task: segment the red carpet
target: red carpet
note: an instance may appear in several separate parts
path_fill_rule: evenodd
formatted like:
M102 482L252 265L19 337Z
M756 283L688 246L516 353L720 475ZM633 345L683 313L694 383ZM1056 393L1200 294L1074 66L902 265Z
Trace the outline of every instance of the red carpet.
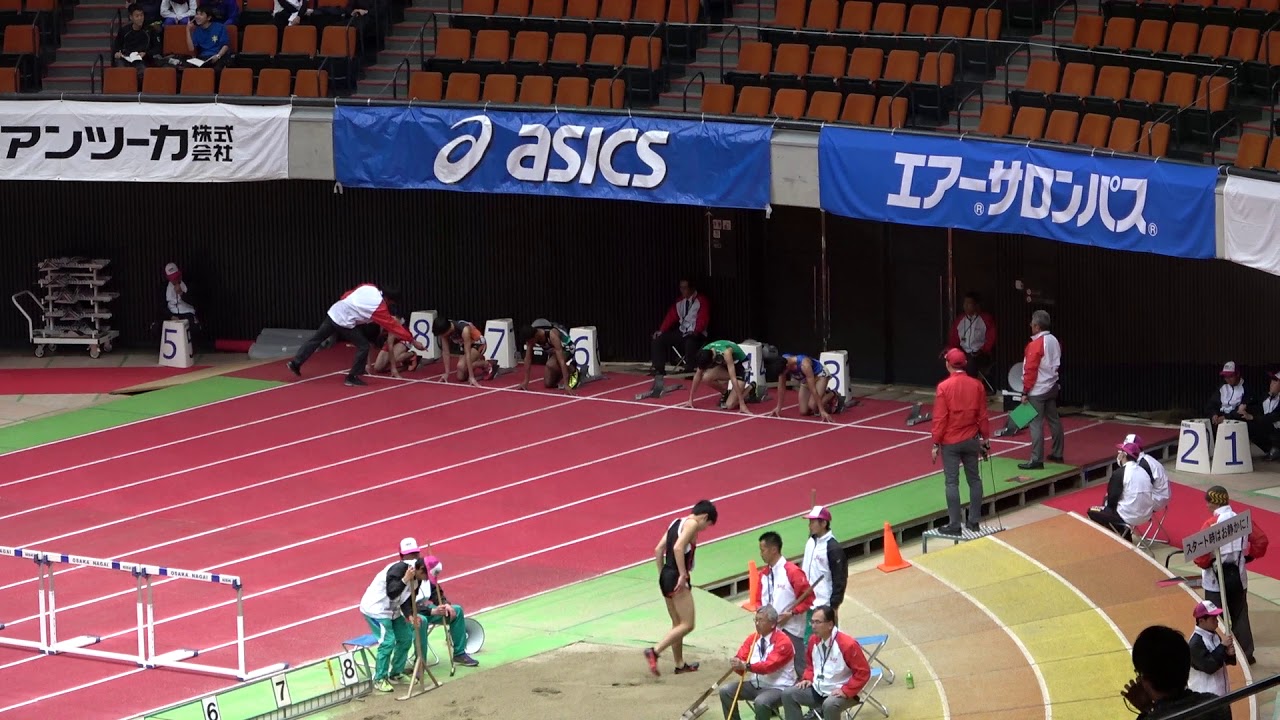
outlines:
M67 368L22 369L0 371L0 395L49 394L102 394L137 385L161 380L201 369L208 366L196 366L185 369L158 367Z
M1173 482L1172 487L1172 496L1164 526L1165 533L1179 546L1183 538L1199 530L1210 513L1205 504L1203 491ZM1101 504L1106 491L1105 485L1100 485L1049 499L1044 504L1060 510L1074 512L1086 517L1089 507ZM1280 515L1248 505L1233 498L1231 505L1238 512L1251 510L1254 523L1273 539L1280 530ZM1280 578L1280 554L1269 552L1265 557L1248 564L1248 571L1274 578Z

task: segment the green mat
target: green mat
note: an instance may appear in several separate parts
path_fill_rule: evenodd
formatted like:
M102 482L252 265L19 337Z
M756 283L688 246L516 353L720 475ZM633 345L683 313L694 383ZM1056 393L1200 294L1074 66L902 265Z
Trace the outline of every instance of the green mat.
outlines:
M218 376L128 397L88 408L15 424L0 429L0 452L9 452L110 428L132 422L240 396L281 385L277 382Z

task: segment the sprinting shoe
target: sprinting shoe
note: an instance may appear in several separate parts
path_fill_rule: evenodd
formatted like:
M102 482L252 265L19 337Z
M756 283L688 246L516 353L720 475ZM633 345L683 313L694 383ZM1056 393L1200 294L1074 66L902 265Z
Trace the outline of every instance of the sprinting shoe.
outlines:
M692 663L687 663L675 669L675 674L681 674L695 672L699 670L700 663L696 662Z
M480 663L465 652L464 652L454 655L453 660L455 664L467 667L477 667Z
M644 655L648 663L650 672L655 676L659 676L660 672L658 668L658 655L651 647L644 650Z
M295 361L291 360L286 363L288 369L297 377L301 377L301 367Z
M375 681L373 688L377 691L382 692L393 692L394 688L390 682L386 679Z
M727 406L728 399L731 393L730 389L722 392L719 402L719 409L725 409Z
M368 384L360 378L356 376L348 376L345 381L345 385L349 387L354 387L365 386Z

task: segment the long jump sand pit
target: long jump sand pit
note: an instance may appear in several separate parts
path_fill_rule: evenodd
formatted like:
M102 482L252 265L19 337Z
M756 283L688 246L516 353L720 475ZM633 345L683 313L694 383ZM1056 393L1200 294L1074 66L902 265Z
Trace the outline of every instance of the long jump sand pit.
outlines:
M728 669L727 663L704 661L699 672L674 676L668 656L662 676L652 678L639 649L581 642L503 666L479 672L460 668L457 677L428 693L400 703L395 698L404 694L406 686L398 685L395 693L382 693L327 712L322 716L342 720L394 720L400 718L456 718L461 719L516 718L523 720L563 720L568 717L595 718L606 720L677 720L698 695ZM711 707L703 718L722 718L716 695L707 699ZM432 668L438 677L448 675L447 661Z

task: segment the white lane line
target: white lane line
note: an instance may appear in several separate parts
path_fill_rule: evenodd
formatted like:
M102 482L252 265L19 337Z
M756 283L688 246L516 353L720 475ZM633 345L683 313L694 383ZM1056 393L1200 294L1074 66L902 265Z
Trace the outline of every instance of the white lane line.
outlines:
M942 720L951 720L951 711L943 680L929 660L926 653L916 644L910 641L907 636L881 613L876 612L856 598L846 593L842 605L846 606L850 602L859 606L868 614L874 615L886 628L893 637L899 638L902 646L911 650L913 655L919 660L929 677L934 679L942 710Z
M173 411L163 414L131 421L110 427L88 432L27 447L0 453L0 459L21 453L42 449L53 445L99 434L114 431L144 423L160 420L196 410L234 401L290 387L342 373L338 371L290 383L286 383L215 401ZM108 408L107 404L99 407Z
M968 592L931 570L917 563L914 567L947 587L953 592L963 597L983 613L1012 640L1022 655L1035 676L1043 700L1044 714L1045 720L1053 720L1052 708L1048 689L1043 674L1026 646L1012 629L1004 625L992 610Z

